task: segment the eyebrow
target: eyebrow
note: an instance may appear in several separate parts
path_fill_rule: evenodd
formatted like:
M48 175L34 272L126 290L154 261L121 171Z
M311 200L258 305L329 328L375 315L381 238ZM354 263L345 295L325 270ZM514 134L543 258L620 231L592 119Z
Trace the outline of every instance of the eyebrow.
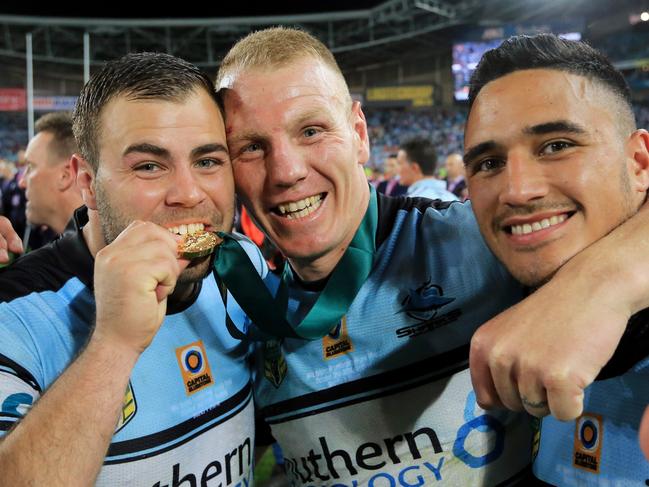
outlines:
M319 107L317 108L310 109L301 114L294 120L297 125L302 125L309 121L311 121L314 119L322 118L327 115L323 109Z
M564 120L559 120L523 128L523 133L527 135L544 135L552 133L560 132L576 134L583 134L587 133L583 127L575 123ZM501 146L494 141L490 140L476 145L468 149L463 157L465 166L469 164L474 159L486 152L495 150Z
M213 143L209 144L206 144L193 149L190 154L192 158L199 157L206 154L216 152L224 152L225 154L229 154L227 147L225 145L218 143Z
M555 121L539 124L531 127L527 127L522 131L526 134L531 135L542 135L557 132L565 132L578 134L582 134L586 133L586 129L575 123L564 120Z
M465 154L463 158L465 166L469 165L471 161L479 156L484 153L495 149L500 146L494 141L487 141L476 145L468 149Z
M170 153L167 149L148 143L142 143L138 144L134 144L130 146L124 151L123 156L133 153L142 153L151 154L159 157L168 158L170 157ZM223 152L228 154L227 146L219 143L212 143L200 146L193 149L190 154L192 158L199 157L206 154L214 152Z
M158 146L152 144L146 143L140 143L131 145L124 151L123 156L128 155L132 153L144 153L156 155L156 156L168 158L170 154L168 150Z

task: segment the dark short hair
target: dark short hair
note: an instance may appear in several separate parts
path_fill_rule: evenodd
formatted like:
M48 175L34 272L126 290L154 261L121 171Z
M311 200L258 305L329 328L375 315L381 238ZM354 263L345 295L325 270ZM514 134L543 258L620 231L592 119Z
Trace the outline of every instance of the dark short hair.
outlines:
M416 162L420 167L423 174L429 176L434 174L437 166L437 153L431 140L421 137L414 137L400 144L400 149L404 151L408 160L412 163Z
M49 151L53 154L56 162L69 160L72 155L78 151L72 128L72 117L71 112L54 112L45 114L38 119L35 124L35 133L45 132L51 133L53 137L48 146Z
M567 40L552 34L539 34L533 36L521 35L506 39L499 47L487 51L482 57L471 78L469 94L469 107L471 108L478 94L487 83L519 70L536 69L553 69L578 75L599 83L606 87L624 103L633 116L631 97L629 88L623 76L602 53L583 42Z
M120 95L124 95L130 100L150 100L181 101L197 90L205 90L214 100L217 105L221 107L211 80L195 66L181 59L168 54L144 52L128 54L119 59L107 62L100 71L94 74L82 89L73 114L73 129L82 155L96 170L99 162L99 152L98 141L100 130L100 120L101 112L108 102Z

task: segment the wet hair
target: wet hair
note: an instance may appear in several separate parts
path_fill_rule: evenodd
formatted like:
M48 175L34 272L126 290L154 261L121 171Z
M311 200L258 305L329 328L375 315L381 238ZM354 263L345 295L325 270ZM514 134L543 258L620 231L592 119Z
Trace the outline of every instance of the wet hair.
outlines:
M517 71L532 69L552 69L582 76L608 89L621 103L629 124L634 126L629 131L635 130L636 126L632 105L630 90L623 76L602 53L583 42L567 40L552 34L540 34L532 36L522 35L506 39L499 47L487 51L482 57L471 77L469 95L469 108L471 108L482 88L490 82Z
M74 153L78 151L77 145L72 128L72 117L71 112L54 112L45 114L36 121L35 128L36 133L46 132L52 134L52 140L49 142L48 149L54 157L51 160L55 162L67 162Z
M414 137L404 142L400 145L400 149L404 151L409 162L412 163L416 162L424 175L429 176L433 175L437 167L437 154L433 143L428 139L421 137Z
M146 52L128 54L119 59L107 62L100 70L92 76L82 89L73 114L73 130L82 155L96 171L99 163L99 144L101 112L109 102L119 96L124 96L129 100L157 100L179 102L184 100L196 91L203 90L211 96L217 105L221 107L211 80L195 66L179 58L167 54Z

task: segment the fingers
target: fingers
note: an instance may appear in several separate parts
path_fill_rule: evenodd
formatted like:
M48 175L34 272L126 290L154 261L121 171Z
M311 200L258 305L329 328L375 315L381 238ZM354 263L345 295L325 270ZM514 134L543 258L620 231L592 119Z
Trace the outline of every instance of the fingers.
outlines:
M532 416L539 417L547 416L550 412L546 390L539 378L538 374L526 367L521 367L518 379L518 387L523 408Z
M168 230L150 222L134 221L111 243L97 253L95 261L95 295L97 303L97 322L95 332L101 337L110 339L114 343L140 353L149 345L164 318L166 309L166 299L176 286L178 277L189 262L177 259L177 241Z
M19 254L23 252L23 248L22 241L13 228L10 221L6 217L0 216L0 263L7 263L9 260L8 250L9 251Z
M497 354L492 357L490 366L492 373L493 381L500 400L506 408L515 411L523 411L523 405L521 399L517 381L517 372L515 363L512 358L505 354Z
M502 409L504 406L500 399L494 383L488 361L488 353L484 346L484 342L481 338L480 330L478 330L471 340L469 364L470 364L470 373L473 386L476 396L476 400L479 406L484 409Z
M551 414L559 420L566 421L574 419L582 414L583 410L584 392L583 388L575 385L574 382L565 377L553 377L547 381L546 387L548 400L548 406Z

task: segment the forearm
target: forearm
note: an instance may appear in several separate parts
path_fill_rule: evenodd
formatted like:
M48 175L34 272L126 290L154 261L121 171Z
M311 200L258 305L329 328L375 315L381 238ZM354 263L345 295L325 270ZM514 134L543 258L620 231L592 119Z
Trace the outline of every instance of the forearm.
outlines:
M573 296L576 302L586 304L599 299L629 316L641 310L649 307L649 208L646 203L637 214L610 233L584 250L564 265L549 284L559 290L566 289L579 293Z
M138 355L93 338L84 351L50 388L25 417L0 443L0 468L2 485L20 486L24 485L85 486L93 484L102 465L109 444L114 432L131 371Z

